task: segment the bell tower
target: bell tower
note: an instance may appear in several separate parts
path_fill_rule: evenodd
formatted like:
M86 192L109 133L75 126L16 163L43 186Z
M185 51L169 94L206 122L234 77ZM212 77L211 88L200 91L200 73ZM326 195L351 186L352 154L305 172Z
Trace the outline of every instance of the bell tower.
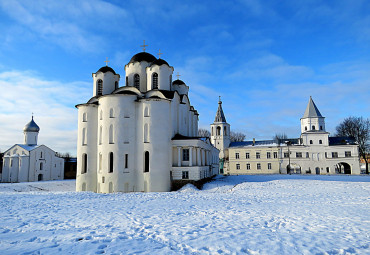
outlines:
M225 157L225 149L229 148L230 142L230 126L226 121L226 119L222 108L222 104L221 97L219 97L218 108L214 122L210 125L211 127L211 142L216 148L220 150L219 158L221 158L221 159Z

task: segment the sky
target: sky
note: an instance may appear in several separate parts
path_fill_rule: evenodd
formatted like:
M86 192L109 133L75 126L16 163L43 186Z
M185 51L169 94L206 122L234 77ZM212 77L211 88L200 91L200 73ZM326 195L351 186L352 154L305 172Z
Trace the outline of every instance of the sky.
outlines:
M189 96L191 103L199 113L199 127L208 129L215 116L220 95L225 116L233 131L245 133L247 139L271 139L277 133L284 133L293 138L300 137L300 120L311 96L325 119L327 131L334 135L336 126L345 118L351 116L370 117L370 2L358 0L318 1L314 0L284 1L237 0L233 1L164 1L159 0L119 1L82 0L78 1L34 1L0 0L0 150L4 151L14 144L23 142L23 126L30 121L33 112L35 121L40 127L39 144L45 144L57 152L76 154L77 140L77 113L76 104L85 103L93 96L92 74L105 64L106 57L110 61L108 65L124 78L124 67L133 55L142 51L143 39L148 45L146 51L158 57L159 50L164 54L160 56L174 67L174 75L179 73L182 80L190 87Z

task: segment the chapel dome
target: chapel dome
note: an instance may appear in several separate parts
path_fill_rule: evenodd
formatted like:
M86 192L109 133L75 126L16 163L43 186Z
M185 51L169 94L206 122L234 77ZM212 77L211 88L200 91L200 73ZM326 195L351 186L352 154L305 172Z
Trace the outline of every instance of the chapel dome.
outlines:
M174 83L171 84L176 85L185 85L185 83L181 80L178 79L172 82Z
M149 63L150 63L156 60L156 57L149 53L145 52L141 52L136 54L131 58L132 59L128 62L131 63L145 61Z
M101 73L112 72L115 76L116 74L116 73L112 68L107 66L104 66L100 68L97 72L103 72Z
M40 129L38 125L34 122L33 118L32 116L32 120L28 123L25 126L23 130L25 132L39 132Z
M165 60L161 59L156 59L150 66L156 65L160 66L166 64L168 67L169 65Z

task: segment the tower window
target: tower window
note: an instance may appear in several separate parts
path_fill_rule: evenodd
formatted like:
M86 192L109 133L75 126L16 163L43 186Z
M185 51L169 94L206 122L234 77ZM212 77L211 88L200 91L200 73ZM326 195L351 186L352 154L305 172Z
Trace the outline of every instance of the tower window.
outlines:
M125 154L125 168L128 168L128 154Z
M144 156L144 172L149 172L149 152L147 151L145 151Z
M86 137L87 139L86 128L83 128L82 133L82 145L86 145L87 143L87 142L86 139L87 141Z
M216 129L216 135L220 135L221 133L221 128L219 125Z
M43 170L43 162L40 162L40 170Z
M128 86L128 77L127 75L125 80L126 86Z
M158 74L154 72L152 76L152 85L153 89L158 89Z
M102 95L103 91L103 82L100 78L97 82L98 91L97 92L98 95Z
M110 110L110 112L109 117L112 118L114 118L114 112L112 107Z
M144 127L144 143L148 143L149 141L149 135L148 124L145 124Z
M87 113L83 113L83 122L87 122Z
M323 128L324 127L320 126L320 130L323 130Z
M134 77L134 87L140 90L140 78L139 74L135 74Z
M113 125L110 125L109 132L109 144L113 144L114 143L113 134Z
M109 173L113 173L113 152L110 152L109 155Z
M118 89L118 81L115 81L115 89Z
M85 152L82 156L82 169L81 173L83 174L87 172L87 155Z
M183 149L183 161L189 161L189 149Z

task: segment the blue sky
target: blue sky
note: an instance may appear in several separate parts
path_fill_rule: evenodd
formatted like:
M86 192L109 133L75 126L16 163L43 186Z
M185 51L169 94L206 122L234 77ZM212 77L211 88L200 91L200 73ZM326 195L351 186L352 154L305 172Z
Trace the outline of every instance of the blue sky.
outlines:
M110 66L123 77L124 67L133 55L141 51L140 45L146 40L148 52L156 56L159 50L163 53L162 57L181 75L180 79L190 86L190 102L199 112L199 126L206 129L213 122L217 108L218 95L222 96L224 112L232 130L245 133L248 139L271 139L275 133L285 133L290 137L300 137L300 119L311 95L326 121L327 131L334 133L336 124L351 115L369 117L370 107L370 1L260 1L256 0L220 1L103 1L96 0L76 1L0 1L0 89L0 150L4 151L15 143L23 143L22 130L34 111L35 119L41 128L39 142L47 145L57 151L75 154L77 133L77 111L73 105L85 102L92 96L92 73L97 71L108 57Z

